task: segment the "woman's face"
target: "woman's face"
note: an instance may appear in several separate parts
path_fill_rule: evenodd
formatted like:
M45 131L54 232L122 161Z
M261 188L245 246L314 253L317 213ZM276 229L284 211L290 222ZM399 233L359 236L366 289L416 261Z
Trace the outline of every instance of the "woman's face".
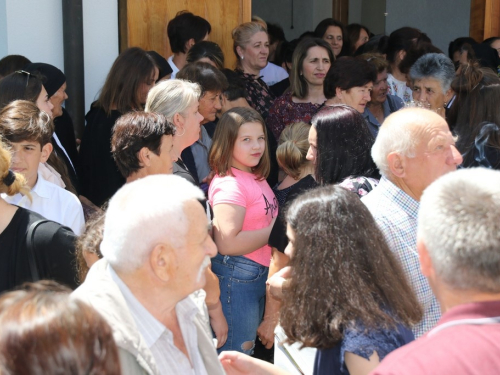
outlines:
M50 97L50 101L53 105L53 117L55 118L61 116L63 113L62 109L62 105L64 102L68 97L66 90L67 85L66 82Z
M436 111L440 110L444 113L445 102L449 101L453 95L453 91L450 89L444 94L440 81L434 78L430 77L425 77L419 80L414 80L413 85L413 89L412 93L413 97L413 100L420 103L426 108Z
M330 57L327 51L323 47L316 46L309 48L309 49L305 58L302 65L302 69L301 73L309 86L322 86L326 75L331 65Z
M200 135L200 124L204 117L198 111L199 106L199 102L197 101L188 107L187 107L183 114L179 114L179 116L175 116L179 121L174 121L174 125L176 125L177 130L174 139L176 143L179 143L178 148L179 155L186 148L193 144L199 139Z
M293 230L289 224L287 224L286 233L288 240L288 244L286 248L285 249L285 254L291 258L293 257L294 250L295 234L294 230Z
M316 164L317 154L317 131L315 127L316 126L311 126L309 130L308 140L309 144L309 148L306 157L307 160L311 161L314 166Z
M49 99L46 89L45 89L43 85L40 93L36 101L36 104L39 109L45 112L52 118L53 116L52 108L53 110L54 106Z
M360 46L364 44L369 40L369 36L367 32L364 28L361 28L360 33L358 39L355 44L353 50L356 51Z
M387 98L388 90L388 86L387 82L388 76L387 70L385 70L378 74L371 93L371 102L375 104L381 104L385 102Z
M139 101L141 104L145 104L149 90L155 85L155 83L158 79L159 75L159 71L157 67L155 66L153 71L151 75L146 81L146 82L141 83L138 90L138 97Z
M263 69L267 64L267 60L269 53L269 44L268 35L266 32L260 31L253 35L249 42L245 48L237 47L237 51L240 57L241 64L244 71L248 71L250 72Z
M337 57L340 53L342 49L343 43L343 39L342 30L340 27L336 26L329 26L326 31L323 37L324 40L328 42L331 46L333 50L334 56Z
M357 110L358 112L363 113L365 109L366 105L371 99L371 92L373 87L373 83L369 82L363 86L356 86L351 88L347 90L342 90L339 88L337 88L337 96L342 104L348 105Z

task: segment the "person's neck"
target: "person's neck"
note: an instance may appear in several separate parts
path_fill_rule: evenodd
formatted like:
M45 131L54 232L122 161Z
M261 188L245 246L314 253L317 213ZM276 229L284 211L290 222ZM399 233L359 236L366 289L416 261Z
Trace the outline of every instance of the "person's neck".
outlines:
M307 175L314 174L314 167L312 163L308 163L308 165L303 168L302 169L300 174L298 178L294 178L289 175L286 175L286 176L281 182L278 187L279 191L287 188L293 185L307 176Z
M258 77L260 76L260 69L255 69L255 68L242 63L241 65L241 69L242 69L244 73L250 74L254 75Z
M326 100L323 89L323 85L309 85L308 88L308 93L306 102L309 102L315 104L323 104Z
M141 168L136 172L133 173L125 179L127 184L145 177L149 175L145 168Z
M17 206L14 206L6 202L4 199L0 198L0 232L1 234L10 223L14 215L18 208Z
M500 293L487 293L479 291L473 290L460 290L452 289L442 286L437 292L437 297L441 307L441 310L443 314L448 311L454 307L465 304L479 302L500 301Z
M338 104L343 104L339 98L338 97L334 97L329 99L328 99L324 102L325 106L332 106Z
M126 273L115 270L116 273L129 289L134 296L149 313L159 321L166 326L170 323L173 316L175 316L175 308L178 302L185 298L178 295L175 290L171 290L163 285L154 284L150 282L154 276L151 276L146 269L146 265L130 273Z
M175 66L180 70L187 64L186 57L187 59L187 54L180 52L178 53L174 53L173 58L172 60Z
M406 82L406 76L399 70L398 66L399 65L395 63L391 65L391 73L393 76L395 78L400 81Z
M418 202L419 202L422 195L422 191L412 188L405 182L405 180L396 176L392 175L393 176L387 177L389 181L390 181L400 189L403 191L412 198Z

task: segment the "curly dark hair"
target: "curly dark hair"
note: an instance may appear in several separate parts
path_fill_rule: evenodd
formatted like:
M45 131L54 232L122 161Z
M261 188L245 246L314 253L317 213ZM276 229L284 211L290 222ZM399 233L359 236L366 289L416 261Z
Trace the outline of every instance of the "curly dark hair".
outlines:
M410 326L420 321L422 313L415 295L406 278L401 266L390 250L382 234L369 211L356 195L338 186L325 186L308 191L293 201L286 214L286 219L294 234L293 253L290 265L292 269L289 288L284 298L280 322L290 342L300 342L305 346L321 349L334 347L343 337L343 329L359 320L367 329L377 327L391 328L400 323Z

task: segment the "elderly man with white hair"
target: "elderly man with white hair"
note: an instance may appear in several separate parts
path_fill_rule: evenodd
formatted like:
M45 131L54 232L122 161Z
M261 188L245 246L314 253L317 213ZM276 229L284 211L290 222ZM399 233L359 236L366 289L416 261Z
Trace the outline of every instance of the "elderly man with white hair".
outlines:
M434 112L419 108L407 108L391 114L382 125L372 148L372 156L382 176L379 185L362 199L382 231L390 248L399 259L407 275L424 310L424 319L412 329L417 338L432 328L437 322L440 316L439 305L427 281L420 270L416 245L417 223L417 215L420 199L425 188L442 175L455 170L463 160L456 148L454 139L445 120Z
M170 175L155 175L143 178L125 185L111 199L106 215L101 250L104 257L92 267L85 281L73 294L77 298L86 301L99 311L112 327L115 340L119 348L120 360L123 374L191 374L200 375L225 374L219 362L204 309L203 292L198 290L205 285L205 271L216 251L216 247L209 234L209 224L203 208L198 201L204 198L202 191L181 177Z
M486 375L499 373L500 363L500 172L482 168L462 170L442 177L427 188L422 197L419 211L417 244L422 272L428 280L441 306L443 315L436 327L419 339L395 351L385 358L373 374L381 375L414 374L451 374Z

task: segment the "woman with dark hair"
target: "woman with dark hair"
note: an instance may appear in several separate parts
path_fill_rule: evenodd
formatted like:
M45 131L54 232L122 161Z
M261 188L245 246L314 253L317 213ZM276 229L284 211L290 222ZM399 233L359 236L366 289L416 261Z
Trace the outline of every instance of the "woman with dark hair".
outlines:
M0 79L16 71L25 68L23 67L32 62L24 56L20 55L8 55L0 59Z
M186 59L187 63L200 62L204 62L208 63L212 65L216 68L220 70L224 69L224 55L219 45L213 42L209 41L202 41L197 43L188 51Z
M351 107L346 105L336 105L322 110L313 118L311 127L309 131L309 142L310 146L307 156L315 165L315 179L320 185L333 184L340 184L360 196L364 196L378 184L379 173L371 156L371 150L374 140L364 120L363 116Z
M479 68L477 64L472 64L464 69L453 81L452 88L458 93L450 111L456 114L453 129L458 138L457 143L457 148L463 156L462 167L471 167L482 166L500 170L500 117L500 78L488 68Z
M496 50L500 58L500 37L496 37L498 36L494 37L491 37L486 39L481 43L484 44L488 45L492 48Z
M146 100L148 92L158 79L159 71L152 57L145 51L138 47L134 47L126 50L119 55L111 68L97 101L93 103L86 117L87 124L84 131L80 148L80 167L79 175L81 186L81 193L99 207L108 200L125 182L112 157L110 143L112 128L115 122L122 114L134 110L142 110Z
M376 81L377 75L375 68L367 61L351 57L342 57L335 61L328 72L324 82L324 94L327 99L325 103L326 106L337 104L343 104L348 105L356 109L359 113L363 113L367 104L371 99L370 95L373 87L373 83Z
M0 82L0 109L1 109L11 102L17 100L27 100L36 104L39 109L47 113L52 118L52 110L54 107L50 101L49 96L43 84L43 77L38 73L33 73L23 70L18 70L1 79Z
M318 348L313 374L349 373L368 374L390 352L413 340L413 334L409 328L421 319L422 311L398 261L391 252L369 211L357 197L344 189L336 186L327 186L308 191L297 198L289 208L286 215L289 244L285 252L291 257L288 280L285 284L286 291L284 295L280 321L290 343L299 342L305 346Z
M270 90L268 86L260 77L260 71L266 67L268 63L269 47L269 39L266 28L261 24L257 22L248 22L240 25L232 31L233 45L233 50L237 59L237 66L235 70L240 76L245 83L247 96L246 97L248 104L253 108L257 110L262 117L266 120L270 109L275 99L274 95Z
M372 54L364 54L358 57L359 58L367 61L374 66L377 72L377 77L373 84L373 88L370 95L371 99L367 104L363 114L363 115L370 130L375 139L381 125L387 116L400 109L404 106L403 100L396 96L388 94L388 85L387 81L388 77L388 64L383 55L374 53Z
M117 347L114 340L111 328L101 316L90 306L69 296L68 290L57 284L47 282L28 285L26 290L13 291L3 295L0 299L0 326L9 328L2 331L0 338L0 373L5 374L70 374L74 375L101 374L119 375L121 371Z
M389 72L388 76L389 94L398 96L406 103L412 101L412 92L411 88L407 86L406 76L399 70L399 65L404 58L408 50L419 41L422 41L430 43L431 41L426 34L415 28L407 27L403 27L392 32L389 36L386 53L386 58L389 63Z
M352 23L347 26L347 34L349 39L350 49L350 55L354 55L358 48L364 44L367 43L370 38L370 32L368 28L360 24Z
M330 47L324 40L317 38L305 38L296 46L293 56L293 60L291 76L291 90L276 100L270 110L267 122L276 139L279 139L282 130L289 124L302 121L309 122L313 115L316 113L326 100L323 90L323 83L330 67L334 60L334 56Z
M347 36L347 32L345 26L340 22L332 18L326 18L319 23L314 31L314 35L318 38L322 39L329 43L332 49L335 58L346 55L349 50L349 41Z

